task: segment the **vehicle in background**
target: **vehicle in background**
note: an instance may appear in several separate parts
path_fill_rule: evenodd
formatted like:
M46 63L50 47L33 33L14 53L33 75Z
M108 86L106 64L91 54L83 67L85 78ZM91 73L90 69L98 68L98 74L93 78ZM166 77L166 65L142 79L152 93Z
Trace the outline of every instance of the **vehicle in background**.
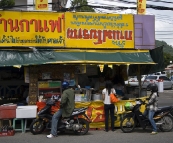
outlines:
M173 82L173 76L169 78L171 79L169 80L172 80Z
M167 76L167 75L166 71L161 71L163 72L158 72L150 74L148 75L158 75Z
M149 75L151 76L147 76L142 84L142 88L147 88L150 83L156 83L156 84L162 80L163 82L163 89L173 89L173 84L171 80L167 77L162 75Z
M135 86L139 86L139 82L138 81L137 76L133 76L135 77L131 77L129 80L125 81L125 85ZM146 75L142 75L141 78L141 84L142 84L146 77Z
M173 84L173 76L171 76L170 79L172 82Z
M155 75L159 75L166 76L166 74L167 76L166 71L161 71L163 72L156 72Z

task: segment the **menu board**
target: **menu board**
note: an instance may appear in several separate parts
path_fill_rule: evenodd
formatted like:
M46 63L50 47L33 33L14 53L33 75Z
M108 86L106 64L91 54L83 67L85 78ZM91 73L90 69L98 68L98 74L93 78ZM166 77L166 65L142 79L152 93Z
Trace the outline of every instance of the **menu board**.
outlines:
M51 98L52 96L56 97L54 96L61 96L62 92L61 81L38 81L38 92L39 96L43 96L45 98Z

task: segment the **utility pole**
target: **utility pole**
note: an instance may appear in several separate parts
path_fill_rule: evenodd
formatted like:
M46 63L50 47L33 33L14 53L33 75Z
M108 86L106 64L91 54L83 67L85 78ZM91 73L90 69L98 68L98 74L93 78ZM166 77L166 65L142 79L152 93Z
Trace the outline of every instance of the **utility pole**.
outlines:
M146 11L146 0L137 0L137 14L141 15L145 15ZM141 95L141 90L142 92L141 88L142 90L141 83L141 67L139 63L138 68L138 70L137 75L138 73L137 78L138 76L137 80L138 78L139 88L139 98Z

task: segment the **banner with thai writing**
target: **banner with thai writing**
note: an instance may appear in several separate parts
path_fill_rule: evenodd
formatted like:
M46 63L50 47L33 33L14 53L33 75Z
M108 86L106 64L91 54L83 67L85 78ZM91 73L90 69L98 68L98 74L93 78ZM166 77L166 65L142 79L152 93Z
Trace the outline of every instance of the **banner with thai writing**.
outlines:
M127 14L107 14L87 13L74 13L66 12L65 15L65 47L72 48L124 48L134 48L134 28L133 15Z
M44 47L49 46L49 47L53 46L60 47L64 46L65 35L64 30L64 13L43 12L30 12L10 11L0 11L0 46L36 46L42 46Z
M35 0L35 9L38 10L48 10L48 0Z
M137 14L145 15L146 11L146 0L137 0L137 4L138 6L137 10Z

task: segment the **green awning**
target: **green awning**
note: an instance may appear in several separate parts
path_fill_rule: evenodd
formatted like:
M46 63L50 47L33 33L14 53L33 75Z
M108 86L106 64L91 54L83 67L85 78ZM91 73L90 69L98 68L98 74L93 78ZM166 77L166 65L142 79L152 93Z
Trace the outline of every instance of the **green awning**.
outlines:
M161 46L149 51L149 52L151 56L151 57L155 63L158 63L154 65L140 65L140 71L141 75L146 75L157 72L162 71L163 71L165 67L164 63L163 50L163 46ZM137 71L138 67L137 65L130 65L129 68L129 75L131 76L135 76Z
M154 64L154 63L151 57L149 52L128 52L124 51L120 52L119 51L117 52L111 51L113 52L101 52L103 51L97 52L90 52L86 51L80 52L65 52L59 51L54 53L55 56L58 64L59 63L62 61L62 63L105 63L110 64L108 63L117 64Z
M86 64L84 63L107 64L154 64L149 52L145 50L146 51L131 50L127 50L107 51L84 51L80 50L76 51L64 50L59 51L47 50L39 50L35 51L0 51L0 67L4 66L23 65L36 65L41 64L58 63L62 63L66 64L71 63L78 64L76 63L81 63Z

